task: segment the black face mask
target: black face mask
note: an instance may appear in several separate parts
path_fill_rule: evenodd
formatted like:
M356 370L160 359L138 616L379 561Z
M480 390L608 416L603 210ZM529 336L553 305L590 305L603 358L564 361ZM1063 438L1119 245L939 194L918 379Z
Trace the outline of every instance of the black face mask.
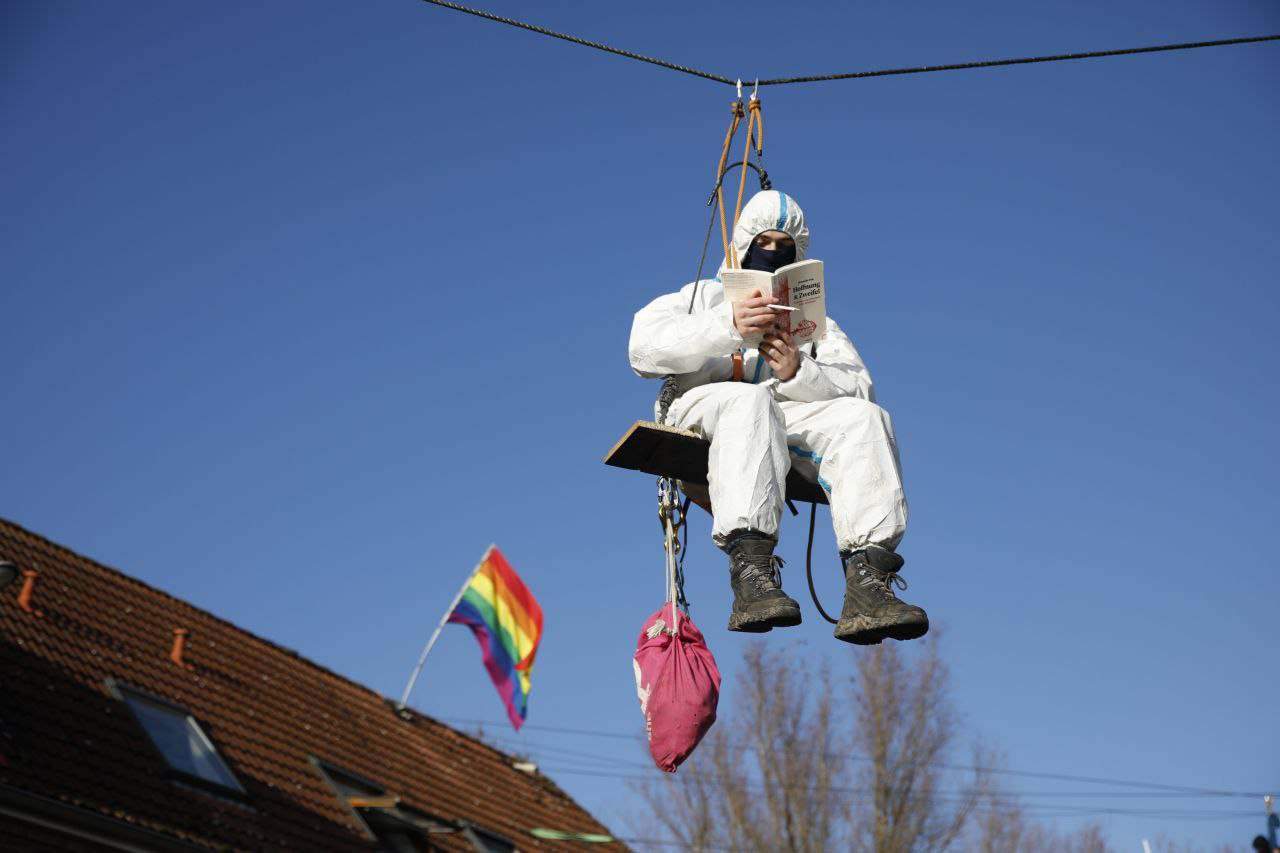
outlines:
M742 265L743 269L759 270L771 273L795 261L795 246L792 242L784 248L776 250L767 250L760 247L753 242L749 248Z

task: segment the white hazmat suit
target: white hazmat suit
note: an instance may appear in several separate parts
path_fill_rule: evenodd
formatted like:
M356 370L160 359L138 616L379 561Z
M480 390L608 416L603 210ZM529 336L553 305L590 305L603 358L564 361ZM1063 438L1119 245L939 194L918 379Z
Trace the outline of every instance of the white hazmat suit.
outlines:
M889 414L875 404L871 378L852 342L828 316L826 336L811 356L811 344L802 347L799 370L791 380L779 381L757 349L745 349L718 276L655 299L635 315L629 345L630 366L643 378L675 377L679 395L670 408L665 422L699 433L710 441L708 482L714 517L712 538L723 547L730 532L752 529L776 539L784 503L786 474L791 467L824 490L829 499L838 546L843 552L875 544L893 550L904 535L907 513L896 443ZM740 264L757 234L772 230L784 232L796 242L796 260L804 259L810 238L803 212L788 195L773 190L758 192L745 206L734 230L733 247ZM743 352L743 381L733 381L732 354Z

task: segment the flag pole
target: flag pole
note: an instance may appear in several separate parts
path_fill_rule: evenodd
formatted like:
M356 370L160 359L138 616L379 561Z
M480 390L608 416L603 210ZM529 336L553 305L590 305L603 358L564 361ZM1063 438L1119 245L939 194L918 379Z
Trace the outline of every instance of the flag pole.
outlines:
M425 645L403 693L401 698L396 707L397 712L402 711L406 708L409 696L424 665L427 657L443 628L470 584L473 577L487 559L490 552L495 546L491 544L486 550L481 560L467 576Z

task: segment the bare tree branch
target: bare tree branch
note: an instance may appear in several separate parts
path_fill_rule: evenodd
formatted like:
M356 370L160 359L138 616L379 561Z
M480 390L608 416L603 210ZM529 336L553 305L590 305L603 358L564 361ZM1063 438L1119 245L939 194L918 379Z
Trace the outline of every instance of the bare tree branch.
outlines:
M866 853L937 853L951 849L989 853L1112 853L1099 827L1093 824L1063 835L1030 819L1016 797L999 791L994 781L1003 760L990 747L973 743L970 770L956 771L953 756L965 748L951 694L950 677L935 636L906 648L893 643L853 651L854 677L840 681L791 645L748 644L732 696L722 697L720 721L676 775L659 774L635 787L648 808L635 827L648 837L656 828L684 849L699 853L724 850L805 853L844 849Z

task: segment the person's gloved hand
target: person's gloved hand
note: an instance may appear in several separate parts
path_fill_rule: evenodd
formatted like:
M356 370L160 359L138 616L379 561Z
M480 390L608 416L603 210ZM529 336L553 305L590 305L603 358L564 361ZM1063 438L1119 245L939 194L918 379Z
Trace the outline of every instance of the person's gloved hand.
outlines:
M800 359L800 352L792 343L791 335L786 332L779 332L766 334L759 348L760 353L764 357L777 378L781 381L788 381L794 377L799 369Z
M733 310L734 326L743 338L775 331L777 324L777 312L765 307L770 304L770 299L766 297L757 289L751 297L741 302L734 302L732 306Z

